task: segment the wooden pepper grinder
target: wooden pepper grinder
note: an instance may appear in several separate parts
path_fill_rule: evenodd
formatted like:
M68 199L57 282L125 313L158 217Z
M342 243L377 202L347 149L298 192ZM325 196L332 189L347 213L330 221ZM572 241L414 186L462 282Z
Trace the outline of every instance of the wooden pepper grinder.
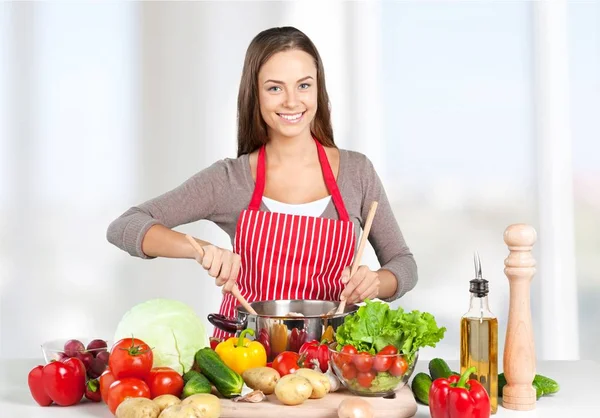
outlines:
M536 263L531 251L537 237L535 229L529 225L523 224L512 224L504 231L504 240L509 249L510 253L506 259L504 273L508 277L510 288L510 294L509 311L503 359L503 368L507 383L503 390L503 407L508 409L525 411L535 409L536 401L536 392L532 385L536 370L536 361L530 304L530 287L531 281L536 271Z

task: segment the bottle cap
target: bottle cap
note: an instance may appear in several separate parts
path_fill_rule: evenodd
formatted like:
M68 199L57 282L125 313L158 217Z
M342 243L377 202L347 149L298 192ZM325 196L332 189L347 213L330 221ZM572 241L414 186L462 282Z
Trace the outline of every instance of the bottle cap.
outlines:
M482 278L482 275L480 259L477 251L476 250L474 257L476 278L470 281L470 292L478 297L484 297L488 295L489 291L488 281Z

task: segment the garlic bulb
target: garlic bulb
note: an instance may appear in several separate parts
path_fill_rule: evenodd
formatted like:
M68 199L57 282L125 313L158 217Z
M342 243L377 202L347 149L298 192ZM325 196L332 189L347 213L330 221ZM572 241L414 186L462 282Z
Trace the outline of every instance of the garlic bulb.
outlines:
M328 369L325 374L328 378L330 382L330 392L335 392L340 389L341 383L340 381L333 371L331 365L331 363L328 364Z

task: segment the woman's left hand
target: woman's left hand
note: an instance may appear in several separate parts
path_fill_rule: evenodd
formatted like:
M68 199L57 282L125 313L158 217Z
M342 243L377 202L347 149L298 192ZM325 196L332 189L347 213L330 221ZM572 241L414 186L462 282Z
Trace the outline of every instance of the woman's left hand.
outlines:
M379 281L378 273L370 270L367 266L361 265L353 276L349 278L350 272L350 267L346 267L342 273L342 283L346 285L341 294L341 300L346 299L346 303L349 304L359 303L367 299L372 299L377 297L379 293L380 279Z

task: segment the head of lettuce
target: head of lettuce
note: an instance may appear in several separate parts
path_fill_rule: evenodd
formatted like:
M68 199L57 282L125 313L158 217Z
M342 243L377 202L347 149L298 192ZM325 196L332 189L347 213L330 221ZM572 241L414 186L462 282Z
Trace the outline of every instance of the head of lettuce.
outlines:
M199 349L210 346L204 323L191 307L179 301L164 299L152 299L137 305L125 313L118 325L114 337L115 343L121 339L134 337L143 341L153 349L153 367L170 367L181 373L188 371L193 364L195 354Z

